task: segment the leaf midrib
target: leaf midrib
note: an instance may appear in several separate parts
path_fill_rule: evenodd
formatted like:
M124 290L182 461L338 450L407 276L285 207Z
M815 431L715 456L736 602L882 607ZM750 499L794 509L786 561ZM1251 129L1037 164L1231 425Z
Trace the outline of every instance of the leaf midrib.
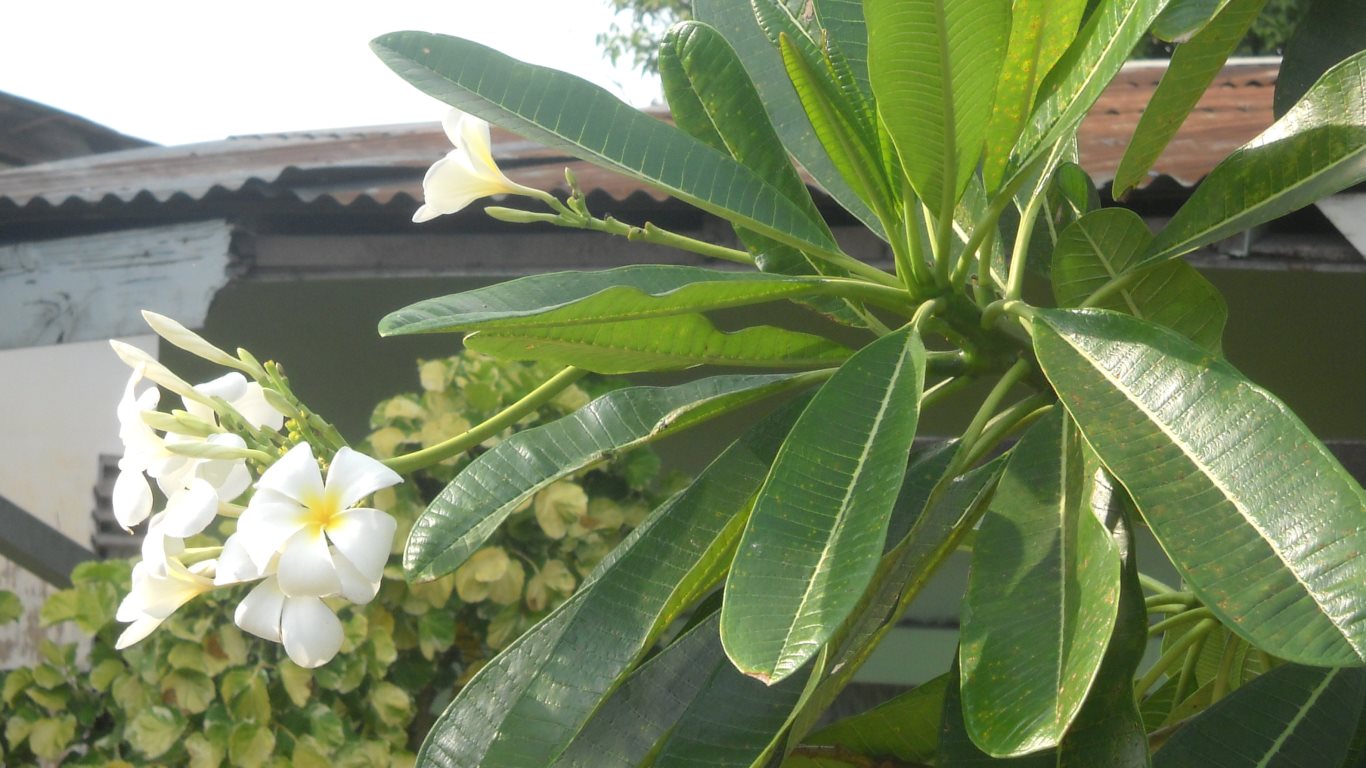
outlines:
M858 461L840 505L840 510L827 543L836 538L848 513L850 500L857 484L857 479L861 474L892 398L894 386L906 364L908 356L904 345L897 364L888 380L889 384L884 391L878 412L869 431ZM785 658L789 656L793 632L798 617L804 614L817 580L811 577L808 581L802 598L784 635L784 642L774 668L771 672L775 672ZM830 556L833 547L825 546L812 572L813 575L821 572ZM907 345L916 336L908 335Z
M1283 554L1268 537L1266 531L1249 517L1244 501L1211 476L1209 468L1193 457L1190 446L1165 427L1144 403L1136 399L1123 384L1098 365L1084 349L1075 344L1064 334L1055 331L1056 335L1075 350L1092 368L1109 382L1114 389L1122 394L1128 402L1141 412L1148 421L1165 436L1213 487L1220 491L1224 498L1233 505L1242 520L1257 533L1262 541L1281 563L1285 572L1290 573L1302 589L1303 593L1309 597L1347 645L1361 658L1366 659L1366 653L1355 645L1352 638L1338 623L1337 615L1329 611L1316 594L1303 579L1300 573L1292 567ZM1208 606L1219 615L1223 613L1222 607L1212 603ZM1106 463L1102 454L1097 450L1097 455Z

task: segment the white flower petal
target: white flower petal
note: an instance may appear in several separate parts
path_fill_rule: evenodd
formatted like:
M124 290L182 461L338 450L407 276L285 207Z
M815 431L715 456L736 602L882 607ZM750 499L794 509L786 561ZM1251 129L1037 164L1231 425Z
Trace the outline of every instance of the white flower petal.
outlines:
M283 426L284 415L271 406L264 396L264 389L258 384L253 382L248 384L243 395L231 403L235 409L254 427L277 431Z
M321 495L323 491L323 482L321 472L308 443L300 443L289 450L286 454L265 470L257 484L257 488L275 491L304 504Z
M462 141L461 129L463 121L467 118L467 114L455 107L451 107L447 112L442 121L443 129L448 139L452 145L459 146Z
M214 582L218 586L253 581L263 577L268 573L268 568L262 568L254 562L238 534L234 534L227 539L219 556Z
M380 580L370 580L340 552L334 551L332 555L337 574L341 583L340 594L349 601L356 604L365 604L371 601L376 595L380 586Z
M116 641L115 650L122 650L136 643L150 635L165 619L147 616L142 616L133 620L132 624L125 628Z
M285 602L281 621L282 639L287 654L294 663L305 668L316 668L330 661L340 649L343 639L343 629L340 621L320 599L311 597L290 597Z
M116 479L112 493L111 500L114 515L119 524L127 531L147 518L151 511L153 503L153 494L146 478L140 470L122 469Z
M162 512L152 517L141 546L142 562L149 574L160 577L169 576L172 569L173 558L185 552L183 538L168 537L165 533L164 524L166 513Z
M358 508L344 511L335 516L327 527L327 538L368 581L378 582L389 557L397 524L393 517L381 511L367 508Z
M220 500L230 502L240 496L250 487L251 481L250 474L243 459L216 459L212 460L200 460L195 471L196 476L208 481L216 490ZM226 433L209 436L205 442L211 444L246 449L245 441L238 435Z
M239 518L236 535L258 567L265 568L269 562L280 550L286 541L306 525L309 519L309 511L297 502L282 495L268 490L257 492Z
M279 589L275 579L266 579L249 593L237 607L234 613L234 622L241 629L261 638L275 642L281 642L281 618L286 597Z
M454 143L470 157L472 165L491 177L505 178L497 166L491 152L491 134L489 125L486 121L466 114L459 124L460 141Z
M219 498L214 486L204 479L196 478L190 484L188 488L173 493L168 499L161 528L164 535L180 538L185 538L202 532L216 516L219 503Z
M319 529L313 526L308 526L298 532L287 541L279 559L278 576L281 591L289 597L303 596L320 597L336 594L341 591L341 584L327 546L326 540Z
M327 493L333 494L339 509L345 509L378 490L402 483L401 476L377 460L344 446L339 450L330 466L325 486Z

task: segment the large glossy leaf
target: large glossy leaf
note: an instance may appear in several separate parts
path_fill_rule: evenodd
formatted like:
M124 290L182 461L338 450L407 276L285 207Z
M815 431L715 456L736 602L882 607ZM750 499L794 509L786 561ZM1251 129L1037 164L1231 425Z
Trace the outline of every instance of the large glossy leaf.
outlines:
M798 410L791 404L755 427L713 462L688 488L666 501L626 543L606 566L599 568L570 601L476 674L434 726L421 758L435 765L523 766L548 764L570 741L602 701L680 613L720 581L743 527L744 513Z
M797 173L767 115L764 104L733 49L716 29L700 23L692 22L677 25L668 32L659 53L659 66L663 88L676 124L692 136L729 155L771 181L787 197L819 220L807 187ZM844 271L818 259L810 259L797 250L739 225L734 229L762 271L775 273L845 275ZM866 328L867 322L858 309L832 297L815 297L802 301L818 312L847 325Z
M981 175L988 190L996 190L1003 179L1010 155L1030 113L1036 94L1045 76L1063 54L1076 35L1087 0L1015 0L1012 6L1009 40L989 124Z
M395 32L371 42L377 55L400 76L437 99L532 139L658 187L705 210L799 248L828 252L836 248L824 226L755 172L674 127L635 110L596 85L562 72L524 63L472 41L424 32Z
M823 768L827 765L867 766L881 760L893 759L907 763L928 763L936 755L942 709L949 679L947 675L942 675L867 711L840 720L810 735L797 750L782 763L782 768Z
M1153 238L1142 218L1128 209L1112 208L1091 212L1063 231L1056 245L1051 278L1058 306L1071 308L1080 306L1097 290L1118 277L1133 271ZM1113 293L1096 306L1133 315L1167 327L1216 353L1221 350L1222 333L1227 319L1226 304L1218 289L1185 261L1173 261L1140 269L1143 274L1127 287Z
M819 27L824 32L827 47L840 56L847 62L852 75L864 93L871 93L868 77L867 60L867 29L861 0L815 0L812 4Z
M1278 118L1288 112L1310 87L1331 67L1366 48L1366 36L1361 33L1366 27L1366 5L1356 0L1312 0L1295 28L1294 34L1286 44L1277 78L1273 112Z
M599 271L554 273L528 276L465 292L421 301L387 315L379 325L381 336L512 328L551 327L670 316L804 296L829 290L833 286L818 278L801 278L683 266L639 265Z
M892 510L906 470L919 413L919 399L924 380L924 349L918 334L909 328L885 336L858 351L822 386L795 425L760 492L728 579L722 615L722 638L729 656L740 670L765 682L782 680L809 662L853 609L878 566Z
M1284 665L1245 685L1176 731L1157 753L1152 764L1157 768L1242 768L1246 766L1285 768L1308 766L1340 766L1356 728L1366 686L1366 671L1355 669L1329 669Z
M853 614L840 629L828 665L832 672L822 681L793 725L794 744L815 725L817 720L897 622L905 608L918 595L950 553L955 550L983 512L994 491L1006 458L1002 457L953 479L942 476L958 445L948 443L912 459L900 502L923 510L908 533L883 558L875 578L880 587L866 593Z
M1085 702L1057 751L1059 768L1093 768L1099 766L1118 768L1146 768L1149 764L1147 732L1134 697L1133 679L1148 644L1148 619L1139 578L1129 501L1123 491L1099 465L1089 448L1086 452L1088 472L1087 494L1091 508L1109 533L1123 560L1117 617L1101 665Z
M1060 744L1052 749L1012 758L992 758L972 741L964 721L957 661L951 673L952 680L945 702L938 764L948 766L1012 766L1016 768L1145 768L1148 764L1147 736L1133 696L1132 676L1143 655L1147 639L1147 620L1138 578L1131 529L1124 507L1123 496L1101 471L1088 471L1085 493L1090 500L1090 508L1110 536L1124 563L1118 600L1118 615L1107 643L1102 663L1085 701ZM1087 467L1096 466L1088 459Z
M1122 483L1190 588L1220 619L1262 649L1289 660L1313 664L1360 665L1366 655L1366 493L1284 405L1225 362L1173 332L1147 322L1109 311L1043 310L1034 315L1034 347L1045 374L1105 466Z
M824 151L788 78L776 44L770 42L748 3L734 0L695 0L693 4L694 18L715 28L727 39L740 57L763 101L785 148L832 198L884 240L886 236L879 221L872 211L844 181Z
M1152 32L1155 37L1168 42L1185 43L1203 30L1232 0L1172 0L1153 24Z
M454 570L478 549L507 516L535 493L559 479L616 453L680 430L727 411L803 384L801 378L785 375L713 377L671 387L632 387L608 393L576 412L549 424L517 433L475 458L438 496L415 523L404 552L404 570L411 580L434 579Z
M1197 35L1177 47L1157 88L1141 115L1133 136L1115 172L1112 189L1115 197L1120 198L1139 184L1162 153L1261 11L1267 0L1232 0Z
M978 529L963 613L960 654L963 716L974 742L987 753L1000 757L1021 755L1057 745L1083 705L1095 679L1115 623L1120 583L1120 555L1091 503L1082 448L1074 427L1061 411L1055 411L1031 427L1012 451L993 501Z
M1031 164L1073 131L1126 61L1153 21L1166 5L1168 0L1101 0L1086 20L1072 45L1049 73L1040 87L1034 110L1016 146L1015 158L1010 165L1007 178L1027 171Z
M899 154L906 176L921 199L935 212L948 215L975 170L982 153L994 95L1009 35L1010 5L1007 0L869 0L864 4L869 34L869 73L878 111Z
M848 184L876 210L892 210L894 200L883 165L875 131L846 99L840 97L827 73L822 70L825 62L815 59L787 36L782 36L780 48L787 71L817 136L834 164Z
M1328 71L1288 113L1250 143L1236 151L1212 170L1151 245L1144 260L1154 262L1172 258L1283 215L1366 179L1366 52L1359 53Z
M572 365L598 373L612 374L681 369L702 365L773 368L805 368L837 365L852 352L842 345L816 335L769 326L755 326L732 332L719 331L703 314L689 314L670 317L544 328L526 328L476 332L465 339L466 347L500 358Z
M659 53L659 69L671 112L678 126L717 149L724 151L774 185L784 196L807 212L812 220L821 220L807 188L789 159L768 117L762 101L736 53L716 29L697 22L686 22L669 29Z

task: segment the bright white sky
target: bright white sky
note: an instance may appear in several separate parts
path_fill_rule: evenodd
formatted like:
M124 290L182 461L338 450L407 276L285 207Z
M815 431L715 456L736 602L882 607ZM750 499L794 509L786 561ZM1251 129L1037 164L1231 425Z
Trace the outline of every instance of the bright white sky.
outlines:
M131 135L166 145L218 140L231 135L439 120L446 108L400 80L368 50L368 40L389 31L416 29L466 37L497 48L517 58L566 70L596 82L639 107L658 99L658 85L630 71L626 62L616 70L604 60L593 38L613 20L604 0L259 0L42 0L8 4L0 30L0 90L62 109Z

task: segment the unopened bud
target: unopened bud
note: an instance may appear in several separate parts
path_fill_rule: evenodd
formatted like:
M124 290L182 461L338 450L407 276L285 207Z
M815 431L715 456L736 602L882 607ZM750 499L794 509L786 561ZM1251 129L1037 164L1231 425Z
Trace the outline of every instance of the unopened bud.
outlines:
M212 401L197 391L189 384L172 372L148 353L136 347L117 340L110 340L110 345L124 363L135 369L141 367L143 377L179 395L213 407Z
M241 361L214 345L176 321L166 316L143 309L142 316L155 333L168 342L192 354L220 365L249 372Z
M518 224L533 223L552 223L558 220L557 215L538 213L499 206L489 206L484 209L485 213L494 219L505 222Z
M300 417L301 413L298 407L286 397L277 391L269 387L262 387L262 393L268 405L287 417L292 419Z
M224 460L247 459L259 460L265 455L258 451L243 447L213 443L205 441L191 441L189 442L167 442L165 446L167 451L174 454L194 458L216 460Z

